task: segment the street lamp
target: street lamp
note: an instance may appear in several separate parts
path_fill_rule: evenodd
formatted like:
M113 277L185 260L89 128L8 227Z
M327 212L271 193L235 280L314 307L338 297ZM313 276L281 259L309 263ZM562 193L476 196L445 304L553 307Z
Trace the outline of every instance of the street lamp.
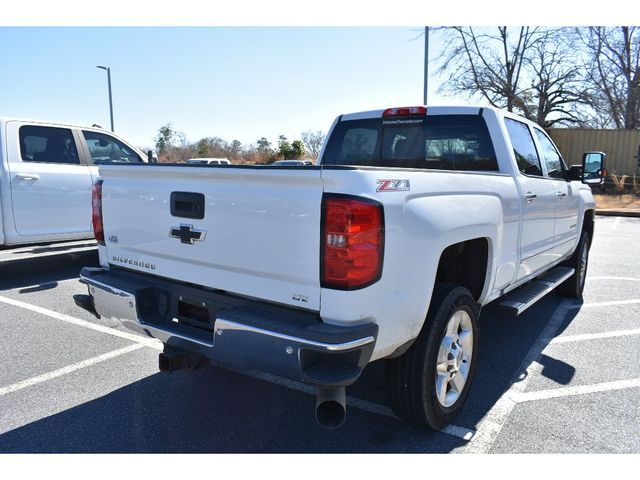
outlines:
M425 35L424 58L424 85L423 104L427 106L428 96L428 75L429 53L429 27L425 25L425 30L424 35Z
M96 68L106 70L108 78L109 103L110 110L111 130L113 133L114 131L113 111L112 96L111 83L110 68L105 66L96 66Z

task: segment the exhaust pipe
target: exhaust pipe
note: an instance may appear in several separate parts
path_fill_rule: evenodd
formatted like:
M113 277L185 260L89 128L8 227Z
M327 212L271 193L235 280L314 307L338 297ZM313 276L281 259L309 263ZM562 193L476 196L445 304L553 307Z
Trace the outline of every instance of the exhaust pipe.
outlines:
M177 370L186 369L189 373L209 363L208 362L207 358L199 354L191 352L166 351L159 354L158 361L159 371L166 373L171 373Z
M343 387L327 388L318 387L316 399L316 408L315 413L317 423L323 427L330 429L335 429L339 427L344 423L346 416L346 393L344 385Z

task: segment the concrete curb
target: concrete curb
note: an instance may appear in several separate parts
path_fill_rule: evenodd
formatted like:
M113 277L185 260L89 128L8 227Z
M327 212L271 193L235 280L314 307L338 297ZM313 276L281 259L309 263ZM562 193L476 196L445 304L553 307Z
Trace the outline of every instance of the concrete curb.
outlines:
M609 216L632 217L640 217L640 211L634 211L628 210L630 211L620 210L600 210L596 209L596 215Z

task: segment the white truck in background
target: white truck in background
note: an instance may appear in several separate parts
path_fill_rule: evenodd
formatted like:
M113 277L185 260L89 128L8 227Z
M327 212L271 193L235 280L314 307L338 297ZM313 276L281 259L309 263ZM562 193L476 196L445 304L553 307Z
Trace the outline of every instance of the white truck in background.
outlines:
M103 165L94 191L93 218L102 267L83 269L80 280L88 285L88 295L76 295L75 302L98 316L114 318L165 343L158 362L163 372L195 367L207 361L240 369L258 369L317 386L316 419L326 427L338 427L345 419L345 387L356 381L369 361L386 360L386 382L392 407L399 416L419 425L442 429L460 411L467 397L478 356L478 319L482 305L497 300L517 315L558 286L564 295L581 297L594 227L594 200L587 182L601 182L602 156L591 156L588 181L580 168L568 168L551 140L540 127L513 114L491 108L418 106L346 114L336 118L315 167L222 166L205 170L184 165Z
M94 238L91 223L91 188L98 176L98 165L106 163L146 163L150 157L112 133L99 128L11 118L0 118L0 246L76 240Z

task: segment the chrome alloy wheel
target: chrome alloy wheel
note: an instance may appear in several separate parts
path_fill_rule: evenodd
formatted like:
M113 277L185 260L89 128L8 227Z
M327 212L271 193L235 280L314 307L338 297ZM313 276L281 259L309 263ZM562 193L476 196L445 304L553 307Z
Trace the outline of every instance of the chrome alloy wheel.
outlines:
M447 324L439 349L436 364L436 376L435 380L436 394L439 403L444 407L450 407L458 400L466 384L473 354L473 335L472 322L468 313L463 310L458 310L452 315Z
M585 242L581 255L579 267L579 285L582 290L585 283L587 267L588 257L588 244Z

